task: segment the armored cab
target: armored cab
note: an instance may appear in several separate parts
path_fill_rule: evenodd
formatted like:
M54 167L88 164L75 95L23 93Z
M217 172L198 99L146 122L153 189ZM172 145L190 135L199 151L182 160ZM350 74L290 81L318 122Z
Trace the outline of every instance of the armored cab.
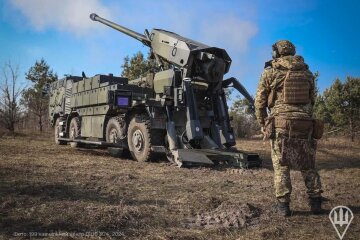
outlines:
M50 92L50 117L55 128L55 141L59 144L70 142L74 146L89 144L104 146L109 148L110 153L117 155L129 151L134 159L140 161L149 161L155 153L165 153L169 160L180 166L187 165L211 165L220 161L241 167L260 166L261 164L258 154L244 152L234 149L235 137L230 122L224 89L233 86L252 103L253 99L243 86L235 78L223 79L224 74L228 72L231 64L231 59L224 49L209 46L181 36L175 33L159 29L153 29L150 34L146 29L144 35L138 33L102 18L93 13L89 18L109 26L138 40L151 49L152 54L158 63L158 67L155 71L137 79L129 79L107 75L97 75L91 78L69 76L52 84ZM164 69L164 63L168 65L170 69Z

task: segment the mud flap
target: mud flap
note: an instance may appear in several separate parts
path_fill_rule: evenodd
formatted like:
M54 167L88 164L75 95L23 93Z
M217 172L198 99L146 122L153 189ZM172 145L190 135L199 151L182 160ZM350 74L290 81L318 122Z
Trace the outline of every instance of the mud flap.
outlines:
M284 137L282 140L282 155L281 159L280 164L284 166L288 166L294 170L304 170L313 169L315 166L315 156L317 143L315 140L311 140L295 138L290 138Z

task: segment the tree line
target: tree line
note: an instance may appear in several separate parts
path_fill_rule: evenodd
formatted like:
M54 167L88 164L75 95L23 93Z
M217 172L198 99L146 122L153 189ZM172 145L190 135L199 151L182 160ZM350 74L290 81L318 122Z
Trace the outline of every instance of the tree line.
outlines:
M16 125L26 128L29 124L36 127L40 132L48 126L48 98L43 96L42 92L45 86L49 83L56 81L58 77L43 58L34 64L25 74L25 78L29 81L31 87L23 88L19 87L19 66L12 66L10 62L5 64L2 69L0 93L0 126L13 133ZM330 87L321 92L316 89L316 101L314 107L314 117L323 120L325 124L325 132L330 133L341 134L349 136L353 142L360 130L360 78L348 76L345 80L336 79ZM260 126L257 123L254 113L248 110L249 102L239 96L234 99L229 111L235 133L239 137L250 137L259 133ZM149 53L146 58L141 52L138 52L131 57L126 56L121 66L122 70L121 76L126 77L131 80L140 76L144 76L150 71L158 71L156 63ZM232 94L228 93L226 97L231 98ZM317 72L314 77L318 78L319 74Z
M28 82L29 87L25 87L20 83L19 78L20 74L18 65L14 65L10 61L4 64L2 68L2 73L0 77L0 127L7 130L14 135L15 129L37 129L41 132L48 127L48 97L44 96L43 92L46 85L55 81L59 78L58 77L43 58L34 64L25 74L25 78Z
M344 81L337 79L333 82L331 86L322 93L318 93L317 96L314 108L314 115L325 122L325 130L328 132L339 132L351 137L351 140L354 141L356 135L360 130L360 78L348 76Z

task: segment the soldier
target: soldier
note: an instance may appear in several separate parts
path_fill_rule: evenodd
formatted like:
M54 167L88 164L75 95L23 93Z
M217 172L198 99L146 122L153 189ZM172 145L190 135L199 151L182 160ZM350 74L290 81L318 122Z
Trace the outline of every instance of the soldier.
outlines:
M290 168L296 170L300 170L306 186L309 199L309 205L313 214L319 214L321 211L321 187L320 176L314 167L315 161L316 142L313 137L317 139L320 137L314 135L318 127L313 124L318 122L312 118L315 98L314 85L314 75L308 70L308 65L304 63L303 57L296 55L295 47L290 41L282 40L277 42L272 46L273 54L273 60L266 62L264 71L261 76L256 96L255 107L257 119L261 126L261 130L265 137L270 138L271 148L271 153L274 171L274 178L275 192L277 200L277 212L283 216L289 216L291 212L289 206L290 200L290 196L292 189L290 175Z

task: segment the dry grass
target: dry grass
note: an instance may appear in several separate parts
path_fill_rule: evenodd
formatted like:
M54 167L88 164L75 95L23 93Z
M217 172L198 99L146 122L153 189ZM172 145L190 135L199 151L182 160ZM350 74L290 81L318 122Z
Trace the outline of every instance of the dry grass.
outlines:
M103 238L147 239L338 239L328 217L328 212L336 205L346 205L354 211L355 218L344 239L357 239L360 235L359 213L360 209L360 145L337 139L319 142L318 165L323 183L326 213L318 216L309 215L304 186L301 176L297 171L292 173L293 190L292 199L293 216L285 219L277 217L270 209L275 202L272 183L272 170L268 143L258 140L238 141L238 147L245 150L259 152L264 160L264 168L251 170L237 171L220 168L203 168L181 169L170 165L166 162L144 163L112 158L104 150L88 149L73 149L68 146L55 146L49 136L38 135L34 137L24 136L14 138L10 137L0 138L0 234L5 239L13 237L17 233L37 232L42 233L80 233L91 232L93 239ZM200 213L214 212L223 203L248 204L260 210L260 216L253 220L252 224L239 228L224 227L210 228L191 226L187 225L188 220ZM78 237L72 236L62 238L73 239Z

